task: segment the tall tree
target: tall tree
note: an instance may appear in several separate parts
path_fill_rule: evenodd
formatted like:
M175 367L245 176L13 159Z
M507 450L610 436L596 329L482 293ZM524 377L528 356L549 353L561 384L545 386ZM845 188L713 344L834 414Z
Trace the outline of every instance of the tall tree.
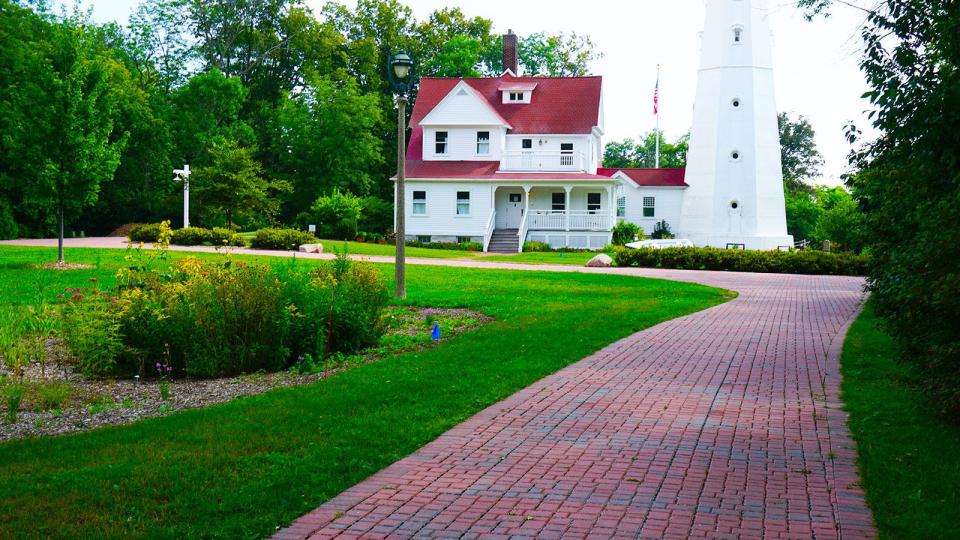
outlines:
M778 123L780 138L782 167L784 183L787 189L792 192L801 191L810 191L813 187L807 183L818 175L823 164L823 159L816 145L815 138L815 132L812 126L804 116L800 116L795 120L787 113L779 113L778 118Z
M283 177L291 182L297 195L289 201L290 217L306 210L316 198L335 189L342 189L361 195L374 191L383 158L376 128L382 124L380 104L375 95L361 93L357 84L349 81L339 85L330 79L317 77L303 91L285 101L280 110L275 152L280 158L278 169Z
M266 179L262 175L262 166L254 159L254 149L238 145L236 141L220 137L211 142L210 151L210 164L195 171L191 184L203 210L208 216L212 212L222 212L225 216L228 226L233 227L235 217L242 213L259 213L269 217L278 213L280 203L277 194L290 192L290 185L285 182Z
M960 11L955 0L884 0L866 5L867 20L862 30L864 51L860 66L871 89L865 96L872 105L868 115L881 136L860 146L851 159L857 172L849 182L866 215L864 227L872 257L869 281L878 310L887 319L892 334L903 348L904 358L920 368L928 378L928 389L940 398L944 409L960 419L960 326L955 322L960 311L960 273L956 272L960 253L960 129ZM812 15L831 6L828 0L800 0ZM854 127L848 132L852 141L859 143L859 132ZM843 9L855 9L852 2L843 2Z
M219 137L230 139L247 146L255 144L255 136L249 125L241 119L241 111L248 92L238 77L228 77L218 70L213 70L196 75L176 91L172 97L171 129L174 135L174 146L173 159L176 164L187 163L198 167L206 164L208 147L213 140Z
M604 56L589 36L573 33L568 34L564 33L554 34L536 33L526 36L521 36L518 41L518 54L519 66L523 74L530 76L565 77L583 76L591 74L590 63ZM502 55L502 36L498 36L490 44L484 52L482 60L488 74L496 76L503 72Z
M17 172L23 184L23 203L39 219L57 216L58 262L64 262L63 238L66 225L97 200L101 184L110 181L117 167L128 135L115 129L118 89L130 85L129 74L105 49L99 35L80 19L66 19L49 24L36 41L25 44L30 50L19 58L18 71L9 75L16 91L10 92L5 116L11 129L4 136L5 154L13 156L22 164Z
M613 141L607 144L605 148L603 162L605 167L618 168L653 168L656 163L656 131L651 131L642 137L641 141L637 142L630 138L620 141ZM685 168L687 155L689 148L689 134L684 135L672 142L668 141L661 131L660 140L660 168Z

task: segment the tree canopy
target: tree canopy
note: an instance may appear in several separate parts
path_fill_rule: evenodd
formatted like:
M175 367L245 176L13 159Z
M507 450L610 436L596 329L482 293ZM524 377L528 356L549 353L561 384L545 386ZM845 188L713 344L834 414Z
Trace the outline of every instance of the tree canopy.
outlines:
M603 163L605 167L620 168L654 168L656 161L656 132L652 131L641 137L640 142L630 138L620 141L612 141L605 146ZM660 168L685 168L689 144L689 134L684 135L672 142L666 139L661 130L660 149Z

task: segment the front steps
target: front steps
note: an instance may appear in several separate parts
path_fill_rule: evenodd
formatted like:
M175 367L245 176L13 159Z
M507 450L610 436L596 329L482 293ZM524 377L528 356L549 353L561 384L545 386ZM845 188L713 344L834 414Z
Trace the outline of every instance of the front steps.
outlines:
M518 229L498 229L494 231L487 251L494 253L519 253L519 244Z

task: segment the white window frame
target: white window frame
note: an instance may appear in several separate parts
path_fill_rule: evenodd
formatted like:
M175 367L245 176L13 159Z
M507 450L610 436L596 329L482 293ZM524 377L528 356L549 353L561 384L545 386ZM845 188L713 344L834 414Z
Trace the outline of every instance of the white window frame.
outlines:
M414 190L411 197L412 205L411 215L415 216L427 216L427 201L426 190ZM416 194L422 194L423 198L418 198Z
M642 210L644 218L656 218L656 197L650 196L644 196L643 199L643 210ZM648 210L650 211L648 216Z
M491 131L477 131L476 141L476 155L490 155L490 149ZM484 141L481 137L482 134L486 134L486 138Z
M626 217L626 196L622 195L617 197L616 202L616 217L621 218Z
M448 155L449 147L449 131L436 131L434 139L435 147L434 145L435 155ZM442 144L442 151L439 150ZM442 133L443 140L440 139Z
M572 166L574 162L574 157L575 147L574 143L561 143L560 160L560 166Z
M456 217L470 217L470 191L456 191ZM466 198L461 198L461 195L466 195Z
M595 214L601 211L602 207L602 193L598 192L587 192L587 210L589 214ZM595 196L597 202L591 204L590 199Z
M551 195L551 212L566 212L567 201L566 192L553 192ZM560 203L556 202L557 195L562 199Z

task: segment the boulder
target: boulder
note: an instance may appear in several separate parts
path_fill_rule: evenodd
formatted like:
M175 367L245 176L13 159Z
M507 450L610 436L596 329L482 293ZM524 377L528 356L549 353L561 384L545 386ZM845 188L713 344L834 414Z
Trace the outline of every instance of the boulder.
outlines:
M598 254L587 262L586 267L611 267L613 263L612 258L606 254Z
M303 244L299 246L299 252L304 253L323 253L323 246L319 242L314 244Z

